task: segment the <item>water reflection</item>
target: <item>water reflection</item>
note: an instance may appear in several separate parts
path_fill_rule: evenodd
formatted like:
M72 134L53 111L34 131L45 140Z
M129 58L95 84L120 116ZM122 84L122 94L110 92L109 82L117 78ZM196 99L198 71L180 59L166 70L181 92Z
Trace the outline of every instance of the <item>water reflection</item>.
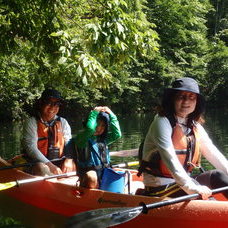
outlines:
M10 158L14 156L15 154L19 154L20 153L21 143L22 128L22 124L20 123L1 123L0 140L0 156L3 158Z
M137 148L142 140L145 136L147 132L151 122L153 118L153 114L137 114L139 115L119 117L121 118L119 118L121 129L123 136L123 137L111 145L110 148L115 151L118 150L128 149Z
M206 122L204 126L208 134L212 140L213 142L222 153L228 158L228 120L227 118L228 114L228 110L224 110L214 109L216 110L211 110L206 113L205 116ZM204 166L206 170L214 168L207 162L203 158L202 162L202 166Z

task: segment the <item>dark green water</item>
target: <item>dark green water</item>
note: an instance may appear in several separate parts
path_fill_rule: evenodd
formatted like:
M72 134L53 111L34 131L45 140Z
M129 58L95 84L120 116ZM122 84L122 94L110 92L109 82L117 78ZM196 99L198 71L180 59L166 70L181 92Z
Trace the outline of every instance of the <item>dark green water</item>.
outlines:
M128 149L137 148L144 137L148 129L153 118L153 114L141 114L143 115L124 116L120 116L119 119L123 136L123 137L114 143L110 146L110 150L112 151ZM228 159L228 111L222 110L212 110L205 114L205 118L206 122L204 126L214 143L225 155ZM20 153L20 144L22 133L22 123L9 123L7 124L1 124L0 141L0 156L5 159L11 158L15 155ZM73 121L69 121L72 128L72 134L75 135L82 127L81 120L77 120ZM112 158L112 163L118 163L124 160L136 160L136 158ZM213 167L204 160L203 161L203 165L205 169L210 169ZM5 219L0 216L0 221Z
M153 117L153 115L135 115L133 116L129 116L119 117L123 137L116 142L109 146L111 150L119 150L137 148L140 143L146 132ZM2 130L0 133L0 156L6 159L10 158L16 154L20 154L22 131L22 123L3 123L2 126ZM82 129L81 120L70 120L69 123L72 129L72 135L78 134L76 133Z
M113 151L128 149L137 148L144 137L148 129L153 118L153 114L137 114L139 115L125 116L119 116L120 123L123 137L117 141L110 146L110 150ZM205 118L206 122L204 126L213 141L218 148L228 157L228 111L222 110L212 110L205 114ZM0 156L5 159L11 158L15 155L20 153L22 132L22 123L5 123L1 125L0 138ZM81 120L70 120L69 122L72 128L72 134L74 135L83 128L82 127Z

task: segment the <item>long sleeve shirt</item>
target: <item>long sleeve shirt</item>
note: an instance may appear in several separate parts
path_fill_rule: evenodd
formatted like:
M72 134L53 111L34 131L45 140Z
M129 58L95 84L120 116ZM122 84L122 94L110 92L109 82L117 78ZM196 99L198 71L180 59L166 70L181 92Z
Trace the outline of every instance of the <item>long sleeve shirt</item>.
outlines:
M144 143L143 156L143 160L148 161L152 154L158 151L163 161L167 167L170 171L173 178L160 177L154 176L150 174L144 173L144 185L149 186L155 187L175 182L186 192L190 195L197 187L190 177L186 172L183 167L180 163L176 155L173 145L171 135L172 137L172 130L173 130L169 121L166 117L161 117L156 115L150 127L148 132ZM222 154L212 142L204 128L199 123L195 123L200 137L200 151L205 158L217 169L221 170L227 174L228 174L228 162L224 155ZM185 119L179 118L178 123L182 128L183 132L185 132L186 128L183 123L187 123Z
M86 125L86 128L80 133L76 136L76 140L75 141L77 145L79 148L83 148L87 147L89 138L95 141L96 141L97 137L98 136L94 136L95 130L96 132L97 122L97 117L99 113L98 111L94 110L90 112ZM111 144L112 143L116 140L121 137L121 132L120 128L119 123L115 114L114 113L110 113L109 116L110 118L109 129L106 141L107 145Z
M49 161L42 153L38 148L37 144L38 140L37 125L37 121L35 117L30 117L25 121L23 133L23 137L22 141L23 147L26 151L27 155L32 159L36 161L39 161L45 163L49 162ZM71 139L71 129L66 119L60 117L60 121L61 121L64 138L65 144ZM57 117L58 116L54 117L57 118Z

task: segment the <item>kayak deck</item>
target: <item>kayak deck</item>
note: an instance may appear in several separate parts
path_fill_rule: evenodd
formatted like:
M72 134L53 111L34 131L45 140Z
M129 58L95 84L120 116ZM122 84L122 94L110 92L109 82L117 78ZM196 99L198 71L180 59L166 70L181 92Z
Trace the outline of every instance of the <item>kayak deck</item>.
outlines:
M94 189L90 190L76 187L77 176L59 179L53 179L25 184L18 187L14 187L0 192L0 213L3 215L8 213L8 216L14 217L29 225L33 227L63 227L69 217L82 212L99 208L120 207L133 207L137 206L142 202L149 204L160 201L160 198L115 193ZM193 200L187 202L179 203L151 210L147 214L143 214L128 222L117 226L120 227L133 227L138 225L142 227L152 226L171 227L185 226L185 228L206 226L223 228L228 227L228 205L226 201L213 201ZM0 179L0 183L29 178L34 177L16 169L13 169L5 171L1 171ZM137 171L131 171L132 175L132 190L135 182L137 187L141 180L136 175ZM6 163L0 161L0 165L6 165Z

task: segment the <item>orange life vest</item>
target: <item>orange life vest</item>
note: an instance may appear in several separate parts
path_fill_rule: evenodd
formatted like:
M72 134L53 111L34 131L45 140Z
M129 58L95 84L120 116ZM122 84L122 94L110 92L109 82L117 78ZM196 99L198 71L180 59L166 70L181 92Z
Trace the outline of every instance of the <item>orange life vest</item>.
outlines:
M193 127L191 134L187 136L184 134L181 128L177 123L173 128L172 139L173 145L177 156L180 162L183 166L187 173L192 171L194 167L200 167L200 161L201 156L199 148L199 136L196 127ZM141 172L146 172L153 175L157 176L166 177L172 177L171 174L159 155L159 152L157 152L152 155L150 161L146 161L142 160L141 165L139 169L139 176Z
M199 142L199 138L196 127L193 127L193 134L190 136L186 136L179 125L176 125L173 130L172 139L173 145L177 156L180 162L188 173L192 171L194 167L199 167L200 163L200 159ZM171 177L171 175L169 171L166 166L160 158L159 164L159 168L162 175L166 177Z
M57 118L51 126L49 126L39 120L37 122L37 126L38 140L37 145L39 150L47 157L48 157L48 152L50 148L56 148L59 152L59 157L62 157L63 154L64 144L65 143L64 138L61 121L60 122L60 118Z

